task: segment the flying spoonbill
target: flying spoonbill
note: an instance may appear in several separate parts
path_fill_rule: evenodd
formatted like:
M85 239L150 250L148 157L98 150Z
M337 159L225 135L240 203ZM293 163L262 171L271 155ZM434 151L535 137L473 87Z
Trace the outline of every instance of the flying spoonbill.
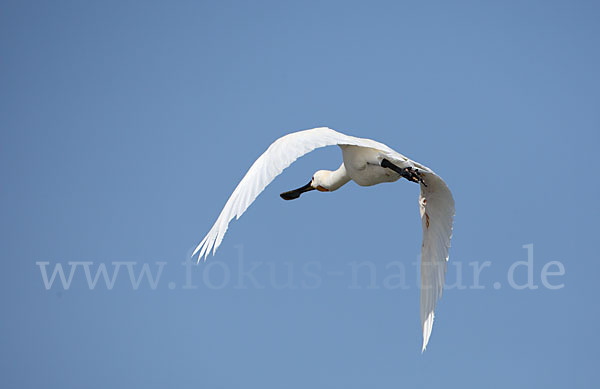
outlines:
M318 170L306 185L279 195L285 200L297 199L302 194L309 191L331 192L337 190L351 180L362 186L370 186L385 182L393 182L401 178L420 184L419 208L422 221L423 240L421 254L421 288L420 305L423 340L422 352L426 348L431 334L437 300L441 297L444 283L455 209L452 194L443 180L430 169L401 155L384 144L372 140L350 136L325 127L291 133L278 139L255 161L229 198L212 228L196 248L193 255L199 252L198 262L204 255L204 261L210 252L214 253L221 243L229 223L234 217L239 218L268 184L295 160L313 150L324 146L337 145L342 149L343 162L336 171Z

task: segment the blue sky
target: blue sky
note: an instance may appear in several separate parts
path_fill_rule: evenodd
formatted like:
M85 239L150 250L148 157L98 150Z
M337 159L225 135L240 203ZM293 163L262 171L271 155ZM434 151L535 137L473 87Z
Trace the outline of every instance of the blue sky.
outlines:
M462 2L77 2L3 2L0 6L0 222L2 271L0 275L0 381L2 387L121 388L236 388L495 387L593 387L599 359L597 279L600 269L596 248L600 186L595 178L600 130L600 7L593 1ZM268 187L241 219L233 224L216 256L188 273L182 264L213 223L225 201L253 161L274 140L285 133L325 125L352 135L376 139L435 170L448 182L456 201L456 216L447 283L452 286L460 275L464 288L452 287L444 292L428 350L422 355L415 262L422 244L416 185L404 181L365 189L351 183L334 194L309 193L293 203L280 200L278 193L305 184L315 170L337 168L342 154L335 148L322 149L298 161ZM527 244L533 244L532 280L538 289L511 288L508 278L511 265L528 259ZM116 262L121 269L111 290L102 279L91 289L83 270L106 266L112 275ZM68 290L57 280L46 289L42 269L50 274L58 263L69 273L69 262L77 262ZM544 265L559 260L565 274L548 276L549 289L541 282ZM143 277L137 289L131 286L145 263L157 278L155 288ZM527 283L527 267L516 264L514 283ZM391 277L404 265L403 287L390 286ZM482 267L477 285L474 281L473 266ZM373 268L353 269L362 262ZM559 271L556 262L545 271Z

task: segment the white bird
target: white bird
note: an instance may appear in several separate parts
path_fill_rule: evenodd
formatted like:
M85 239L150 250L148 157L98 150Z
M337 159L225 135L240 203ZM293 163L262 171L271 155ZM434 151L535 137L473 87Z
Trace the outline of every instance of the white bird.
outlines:
M314 190L325 192L335 191L351 180L362 186L369 186L385 182L394 182L402 177L420 184L419 206L422 223L423 239L421 257L421 289L420 304L423 339L422 352L426 348L431 334L437 300L441 297L444 283L455 209L452 194L443 180L430 169L401 155L384 144L372 140L349 136L325 127L291 133L278 139L255 161L229 198L214 225L195 250L193 256L199 252L198 262L204 255L204 261L212 249L213 255L221 243L229 223L234 217L239 218L271 181L295 160L313 150L324 146L337 145L342 149L343 163L336 171L318 170L306 186L280 194L283 199L290 200L298 198L302 193Z

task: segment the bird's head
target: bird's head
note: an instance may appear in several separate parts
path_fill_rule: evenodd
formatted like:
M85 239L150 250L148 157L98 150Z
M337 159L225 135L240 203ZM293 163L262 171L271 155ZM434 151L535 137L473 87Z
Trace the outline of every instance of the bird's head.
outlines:
M299 198L301 194L309 191L316 190L323 192L328 192L337 189L331 186L331 171L323 170L319 170L312 177L310 182L303 186L297 189L279 194L285 200L290 200Z
M311 188L318 190L322 192L326 192L330 191L330 177L332 172L327 170L318 170L313 176L310 183Z

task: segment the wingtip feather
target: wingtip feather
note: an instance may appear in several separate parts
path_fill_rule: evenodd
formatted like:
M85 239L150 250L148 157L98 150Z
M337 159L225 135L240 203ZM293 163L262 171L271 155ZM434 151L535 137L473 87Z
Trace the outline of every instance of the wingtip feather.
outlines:
M433 311L428 314L426 319L423 323L422 325L423 329L423 340L422 353L425 351L429 341L431 334L433 325L434 317L435 316Z

